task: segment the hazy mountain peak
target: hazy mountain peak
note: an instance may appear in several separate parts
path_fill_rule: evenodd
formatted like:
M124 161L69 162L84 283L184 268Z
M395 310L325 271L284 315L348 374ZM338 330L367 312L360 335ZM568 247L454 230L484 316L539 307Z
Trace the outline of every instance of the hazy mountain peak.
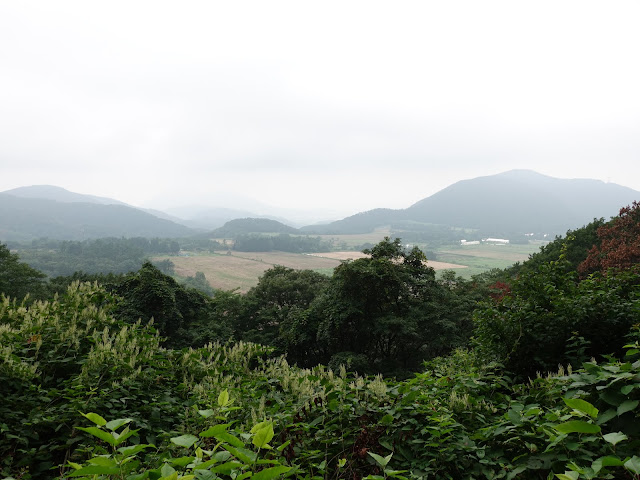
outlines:
M83 194L72 192L61 187L52 185L33 185L29 186L20 187L2 192L0 192L22 198L36 198L68 203L77 203L81 202L88 203L93 203L106 205L110 204L121 205L126 205L125 203L115 199Z
M590 179L563 179L547 176L531 170L511 170L502 173L459 181L415 203L407 209L395 211L382 209L362 213L322 227L309 227L304 230L349 233L365 233L383 225L400 226L405 229L411 224L431 224L478 230L493 235L518 234L528 232L539 232L551 234L564 234L567 230L580 227L596 217L608 218L617 214L620 208L640 198L640 192L618 185Z

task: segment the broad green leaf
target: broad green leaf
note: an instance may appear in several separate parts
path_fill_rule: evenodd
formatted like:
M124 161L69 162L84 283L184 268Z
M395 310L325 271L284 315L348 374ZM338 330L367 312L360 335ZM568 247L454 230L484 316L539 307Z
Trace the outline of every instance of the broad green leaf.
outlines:
M518 477L518 475L529 468L525 465L521 465L516 467L512 470L510 470L506 477L507 480L513 480L513 479Z
M108 443L113 446L117 445L116 444L116 438L112 434L101 429L96 427L75 427L79 430L85 431L85 432L90 434Z
M221 451L215 453L211 458L217 461L217 462L220 461L224 462L228 460L231 456L231 453L225 450L221 450Z
M276 466L274 467L267 468L256 473L252 477L253 480L271 480L289 471L292 467L282 466Z
M233 455L238 459L246 464L252 464L256 461L257 457L257 453L247 449L243 448L234 448L229 446L225 448Z
M222 432L226 432L230 424L219 424L211 427L204 431L199 434L202 437L213 437L217 434Z
M173 474L176 473L175 469L166 463L161 467L160 473L163 478L168 477Z
M183 467L187 466L188 465L193 462L194 462L195 458L192 456L184 456L182 457L167 459L171 464L172 466Z
M99 456L91 458L87 462L93 465L96 465L108 467L113 467L117 466L117 464L112 458L108 457L100 456Z
M612 409L608 409L608 410L600 414L596 422L599 426L607 422L618 415L616 411Z
M579 472L567 471L563 474L555 474L556 477L560 480L578 480L579 476Z
M147 480L149 477L149 471L146 471L146 472L139 474L128 475L126 478L126 480Z
M237 476L235 480L243 480L252 476L252 472L250 471L248 472L246 472L238 476Z
M253 426L250 431L251 434L254 434L259 430L267 426L270 422L266 420L263 421L258 423Z
M614 466L623 466L623 462L617 457L610 456L606 456L597 459L593 462L591 467L596 474L600 472L603 467Z
M116 475L122 472L119 467L110 467L94 465L86 466L67 474L70 477L84 476L93 475Z
M615 433L610 433L603 436L604 440L611 444L615 446L615 445L621 441L625 440L628 438L624 433L620 432L613 432Z
M244 443L240 439L233 435L227 432L227 428L231 425L229 424L220 424L211 427L198 435L205 438L214 437L219 441L228 443L231 445L239 448L244 447Z
M128 418L124 418L126 419L117 419L110 421L105 424L106 428L112 431L116 430L122 426L131 422L134 419Z
M280 452L282 452L291 442L291 440L288 440L281 445L277 447L277 451Z
M140 445L136 445L121 447L118 448L118 452L126 456L129 456L134 455L147 448L151 448L155 446L154 445L146 444L138 444Z
M219 473L225 475L230 475L231 471L242 467L244 465L238 462L232 461L221 464L209 470L215 473Z
M174 472L166 476L164 476L157 480L178 480L178 472L174 471Z
M388 414L387 414L383 416L381 420L381 423L385 425L391 425L393 422L394 418L392 415Z
M137 434L138 430L131 430L127 427L121 434L114 433L113 435L115 439L115 446L119 445L129 438L130 437Z
M633 410L637 407L640 402L638 400L630 401L632 400L628 400L619 405L617 411L617 412L619 416L629 411Z
M207 418L215 414L215 411L211 409L206 409L208 410L198 410L198 412L202 417Z
M211 459L207 461L193 466L193 470L207 469L212 466L219 462L215 459Z
M225 389L219 394L218 399L218 404L220 407L224 407L228 405L230 397L227 389Z
M564 402L571 408L578 411L583 413L595 419L598 415L599 411L590 403L584 400L580 399L571 399L563 398Z
M237 437L225 431L218 433L213 437L220 441L225 442L235 447L240 448L244 447L244 443Z
M637 475L640 475L640 457L636 456L633 456L632 458L628 460L624 463L624 467L629 471Z
M562 433L597 433L601 431L601 428L597 425L589 423L584 421L576 420L572 420L555 426L556 430Z
M188 448L195 444L198 440L197 436L187 434L176 437L173 437L170 439L172 443L176 444L176 445Z
M367 452L378 464L384 468L385 467L386 467L393 455L393 453L392 453L385 457L383 457L377 454L371 452Z
M252 428L252 433L254 433L254 438L253 436L252 443L258 448L264 448L268 449L272 448L267 444L274 437L274 433L273 424L270 422L261 422L266 424L254 432Z
M637 386L633 384L631 385L627 385L621 388L620 391L622 394L627 395Z
M83 416L94 423L99 426L104 426L108 423L107 422L103 417L98 414L94 413L88 413L86 414L82 413Z

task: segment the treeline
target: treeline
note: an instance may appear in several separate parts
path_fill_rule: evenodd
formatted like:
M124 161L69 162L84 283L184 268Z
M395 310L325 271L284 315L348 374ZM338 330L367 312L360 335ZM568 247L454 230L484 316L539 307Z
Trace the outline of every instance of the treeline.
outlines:
M248 252L261 252L278 251L294 253L307 253L331 251L333 247L330 242L323 241L320 237L294 236L287 234L270 235L252 234L237 234L234 239L234 244L233 249L237 251Z
M201 478L276 478L283 475L299 478L522 478L527 479L636 478L640 473L640 387L640 336L637 325L640 312L640 204L634 203L609 222L598 221L550 244L523 264L463 281L451 272L437 279L418 248L404 249L399 240L386 239L369 249L367 258L342 263L331 277L279 267L268 270L249 293L218 292L212 297L178 284L149 263L126 275L94 277L102 286L57 278L60 293L43 301L3 299L0 309L0 383L5 401L1 404L0 473L24 479L100 475L110 478L177 478L183 474ZM52 284L3 246L0 250L0 291L11 296ZM350 374L346 370L387 375L387 379ZM314 369L291 368L293 363Z
M175 239L167 239L134 237L136 238L108 238L80 241L58 241L46 239L33 240L30 244L22 245L18 244L13 246L19 249L21 260L50 277L67 276L79 271L90 274L107 273L125 273L137 270L141 267L145 259L151 255L174 255L180 251L180 244Z

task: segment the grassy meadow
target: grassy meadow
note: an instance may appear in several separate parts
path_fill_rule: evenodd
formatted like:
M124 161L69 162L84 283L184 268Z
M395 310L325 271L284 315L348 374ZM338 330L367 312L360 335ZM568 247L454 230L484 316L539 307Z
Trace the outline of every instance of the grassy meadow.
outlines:
M274 266L279 265L295 269L309 269L329 276L342 261L361 258L366 256L356 249L361 249L363 245L376 244L386 237L393 235L388 228L381 228L366 234L336 235L318 235L323 240L331 243L336 251L305 254L273 251L269 252L241 252L233 250L212 253L186 252L186 256L155 256L154 261L168 259L172 261L175 267L175 274L180 277L194 276L198 272L202 272L213 289L229 290L235 289L244 293L257 284L260 276L267 270ZM459 275L465 278L496 268L505 268L516 262L523 262L533 253L539 250L540 245L534 243L523 245L514 244L502 245L490 245L486 244L466 246L450 245L436 249L437 260L428 260L428 265L439 271L453 269ZM221 244L232 246L234 240L217 238ZM424 251L429 250L429 246L425 244L417 244Z
M522 262L528 259L529 255L539 251L541 244L529 243L531 244L518 244L496 245L485 244L464 246L460 245L455 245L443 247L437 250L437 255L438 261L447 262L467 266L468 268L456 272L466 278L496 268L504 269L510 266L517 262Z

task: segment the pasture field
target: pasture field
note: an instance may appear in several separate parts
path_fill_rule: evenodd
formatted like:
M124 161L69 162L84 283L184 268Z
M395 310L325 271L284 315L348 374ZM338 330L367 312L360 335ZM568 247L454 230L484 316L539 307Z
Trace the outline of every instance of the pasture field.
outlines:
M153 261L168 259L174 264L176 275L181 277L194 276L199 271L203 273L209 283L214 289L229 290L237 289L241 292L246 292L252 287L256 285L260 276L268 269L276 265L281 265L295 269L308 269L329 275L344 260L361 258L366 256L360 252L353 251L301 254L281 252L238 252L232 251L231 255L223 254L190 254L186 256L162 256L154 257ZM456 268L466 269L465 265L455 265L451 263L435 262L429 261L428 265L437 270Z
M189 256L168 256L154 257L153 261L167 259L174 263L176 275L183 277L195 275L198 271L203 272L207 280L214 289L230 290L237 289L241 292L245 292L257 284L259 277L268 269L276 265L281 265L296 269L309 269L329 273L340 264L340 260L332 258L325 258L301 254L281 252L234 252L230 255L224 254L189 254Z
M388 227L384 228L379 228L370 233L362 234L327 235L308 235L312 237L320 237L322 240L330 242L336 246L342 246L342 248L353 248L368 243L374 245L378 243L384 239L384 237L394 237Z
M539 251L541 244L529 243L531 244L518 244L496 245L485 244L465 246L458 245L443 247L436 251L438 260L458 264L465 265L470 268L457 272L462 276L468 278L472 276L494 268L505 268L510 266L517 262L522 262L528 259L529 255Z

